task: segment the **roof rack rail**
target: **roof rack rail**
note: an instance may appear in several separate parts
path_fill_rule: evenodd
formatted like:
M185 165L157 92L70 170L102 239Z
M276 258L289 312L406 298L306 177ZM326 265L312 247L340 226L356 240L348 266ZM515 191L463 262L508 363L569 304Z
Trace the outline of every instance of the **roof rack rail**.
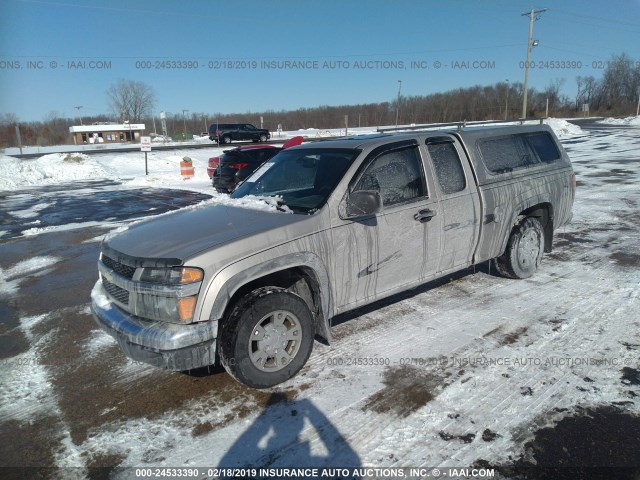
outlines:
M439 129L450 127L455 127L459 131L463 128L471 126L482 126L499 125L512 124L517 121L521 126L527 122L534 122L538 124L543 124L546 117L539 117L541 118L525 119L501 120L495 121L491 120L487 121L472 121L468 122L465 120L461 122L442 123L438 123L417 125L397 127L382 127L377 129L377 132L384 133L406 131L413 131Z

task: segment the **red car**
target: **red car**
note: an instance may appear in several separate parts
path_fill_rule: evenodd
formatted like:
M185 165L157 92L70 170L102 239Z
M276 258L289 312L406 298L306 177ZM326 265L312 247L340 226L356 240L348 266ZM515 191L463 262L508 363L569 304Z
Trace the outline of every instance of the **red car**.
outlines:
M304 140L302 136L298 136L290 139L281 147L269 145L246 145L237 147L229 150L225 150L221 156L209 158L207 172L212 181L214 188L219 191L227 193L233 191L238 181L236 175L241 169L244 179L254 171L262 164L274 156L283 149L301 144Z

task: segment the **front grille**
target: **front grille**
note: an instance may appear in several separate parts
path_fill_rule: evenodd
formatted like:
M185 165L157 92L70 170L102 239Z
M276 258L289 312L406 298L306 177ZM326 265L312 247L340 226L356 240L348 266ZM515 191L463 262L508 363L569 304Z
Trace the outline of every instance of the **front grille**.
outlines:
M106 266L111 269L118 274L126 278L131 279L136 271L136 268L118 262L102 254L102 263Z
M110 282L103 277L102 282L105 289L109 294L111 296L124 305L128 305L129 299L129 292L126 290Z

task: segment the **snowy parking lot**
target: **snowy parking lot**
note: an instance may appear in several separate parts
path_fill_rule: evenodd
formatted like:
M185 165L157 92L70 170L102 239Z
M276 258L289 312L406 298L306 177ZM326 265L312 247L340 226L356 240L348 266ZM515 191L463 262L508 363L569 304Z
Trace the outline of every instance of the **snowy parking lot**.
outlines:
M631 124L585 122L583 129L556 122L577 176L577 195L572 223L556 232L553 252L545 256L539 273L527 280L508 280L497 275L489 262L334 319L332 346L316 342L310 360L298 376L277 388L260 391L243 387L218 368L185 374L163 371L129 360L108 335L99 330L89 311L90 291L97 277L98 244L104 235L132 221L206 201L229 201L214 191L206 174L206 160L222 149L151 153L146 177L141 153L81 155L52 154L30 161L0 156L0 466L34 469L5 469L6 477L97 477L136 478L135 467L208 468L230 467L469 468L493 470L496 477L550 478L567 467L598 467L589 473L611 479L640 474L640 187L640 127ZM191 155L197 174L192 180L180 180L179 160L185 155Z

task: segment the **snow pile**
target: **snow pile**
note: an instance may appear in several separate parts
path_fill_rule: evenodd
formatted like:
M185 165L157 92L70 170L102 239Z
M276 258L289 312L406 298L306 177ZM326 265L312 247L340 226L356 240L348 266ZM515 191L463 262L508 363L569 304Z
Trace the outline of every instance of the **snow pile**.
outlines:
M99 160L104 163L108 162L125 186L132 187L152 187L185 189L209 194L213 191L211 181L207 174L207 164L209 156L219 155L222 150L215 148L212 153L207 153L188 151L150 152L148 159L148 175L145 175L144 166L144 160L139 153L133 154L122 154L112 157ZM194 176L188 179L182 179L180 164L186 155L191 159L194 170Z
M145 174L145 157L139 152L131 152L123 153L113 152L88 155L82 154L48 154L36 159L19 159L7 156L0 157L0 190L18 190L28 187L79 181L110 180L122 182L126 186L134 186L185 189L211 194L212 186L206 170L209 157L221 154L222 148L214 148L199 151L194 155L194 150L174 150L170 152L157 151L149 153L147 163L148 175ZM180 163L185 155L191 158L195 174L191 179L184 180L181 174Z
M545 123L550 126L558 137L564 137L584 134L583 130L578 126L567 121L563 119L549 118L545 119Z
M0 157L0 190L13 190L29 186L53 184L77 180L102 178L110 176L104 168L90 157L83 154L67 154L57 153L43 156L39 158L30 160L21 160L6 156Z
M640 116L630 116L622 119L610 117L603 120L598 121L597 123L609 124L613 125L632 126L640 126Z
M192 139L194 142L203 143L210 143L212 142L210 139L208 134L204 135L192 135Z

